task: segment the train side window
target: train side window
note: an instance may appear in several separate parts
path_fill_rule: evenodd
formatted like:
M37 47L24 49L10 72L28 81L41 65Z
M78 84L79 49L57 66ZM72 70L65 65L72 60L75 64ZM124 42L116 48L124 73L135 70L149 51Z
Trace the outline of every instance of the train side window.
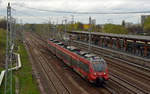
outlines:
M79 67L79 61L77 59L75 65L76 63L76 67Z
M82 62L82 68L85 72L85 63Z
M84 63L80 61L80 68L84 70Z
M85 72L86 70L86 65L87 64L83 63L83 68Z
M78 65L76 63L76 60L74 59L72 59L72 65L74 66Z
M55 49L52 45L52 50L56 50Z
M62 53L59 49L59 55L62 56Z
M71 61L70 58L70 56L66 55L66 59L69 63Z
M70 62L72 66L73 64L73 59L71 57Z
M89 65L87 63L85 66L85 71L89 73Z
M62 57L63 57L62 53L63 52L59 51L59 55Z
M64 54L65 53L61 52L62 56L62 58L64 58Z
M150 57L150 45L148 45L148 57Z
M68 60L67 59L67 54L64 53L64 59Z
M85 62L80 62L80 66L79 67L85 71L89 73L89 68L88 64L84 63Z
M79 61L75 60L75 66L78 67L78 62Z
M82 64L80 63L83 63L79 61L79 68L82 68Z

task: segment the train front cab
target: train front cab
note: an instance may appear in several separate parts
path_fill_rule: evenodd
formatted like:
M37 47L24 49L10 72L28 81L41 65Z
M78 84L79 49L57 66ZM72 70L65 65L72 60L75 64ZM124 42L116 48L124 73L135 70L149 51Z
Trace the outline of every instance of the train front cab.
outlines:
M89 68L90 68L89 81L99 86L103 84L105 80L106 81L109 79L108 70L106 63L103 59L98 59L96 60L90 60L91 62Z

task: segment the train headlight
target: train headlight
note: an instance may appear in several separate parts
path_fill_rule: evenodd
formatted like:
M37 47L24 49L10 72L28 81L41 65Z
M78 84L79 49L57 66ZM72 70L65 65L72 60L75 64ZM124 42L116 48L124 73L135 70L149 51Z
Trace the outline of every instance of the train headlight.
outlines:
M106 74L104 71L104 76Z
M96 75L96 73L93 74Z

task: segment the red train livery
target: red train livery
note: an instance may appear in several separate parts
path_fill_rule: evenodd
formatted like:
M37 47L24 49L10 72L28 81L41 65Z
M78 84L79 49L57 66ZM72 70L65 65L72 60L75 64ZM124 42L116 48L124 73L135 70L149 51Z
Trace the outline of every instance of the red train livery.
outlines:
M65 45L62 43L56 40L50 39L51 40L47 40L47 48L54 54L59 58L63 60L69 67L73 68L73 70L83 77L83 78L88 80L88 81L97 85L102 85L104 82L105 81L109 79L108 68L106 63L104 59L100 57L93 54L90 54L84 51L82 51L73 46L69 46Z

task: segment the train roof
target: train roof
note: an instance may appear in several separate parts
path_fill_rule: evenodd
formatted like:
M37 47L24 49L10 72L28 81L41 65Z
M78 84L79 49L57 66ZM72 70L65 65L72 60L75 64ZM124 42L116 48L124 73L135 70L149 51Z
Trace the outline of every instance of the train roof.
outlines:
M85 54L84 56L88 58L90 58L95 56L97 55L91 54Z
M53 42L55 42L59 43L59 41L57 40L53 40Z
M58 41L59 40L55 40L51 39L50 41L52 41L57 44L61 46L64 46L62 47L72 51L73 52L85 58L85 59L89 59L92 58L94 60L98 60L102 59L102 58L94 54L90 53L86 52L88 51L83 51L74 46L66 46L65 48L63 43Z
M88 54L88 52L86 51L80 51L80 53L82 56L86 54Z
M71 46L67 46L67 49L73 50L77 50L77 47Z
M61 42L56 43L59 45L63 45L63 43Z
M96 61L104 61L105 63L105 60L101 57L91 53L89 54L90 53L86 54L85 53L84 58L85 58L89 60ZM91 61L91 63L92 63L92 62Z

